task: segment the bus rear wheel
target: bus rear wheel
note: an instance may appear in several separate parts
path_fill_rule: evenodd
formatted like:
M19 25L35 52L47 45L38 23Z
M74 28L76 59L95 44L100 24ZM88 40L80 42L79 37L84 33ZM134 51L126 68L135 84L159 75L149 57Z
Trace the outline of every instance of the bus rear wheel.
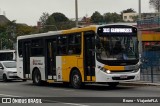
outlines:
M82 87L83 83L82 82L82 78L80 72L77 70L73 70L71 74L71 83L72 87L78 89Z
M38 69L35 69L34 73L33 71L33 82L34 84L39 86L39 84L40 86L42 82L41 79L41 75L39 70Z

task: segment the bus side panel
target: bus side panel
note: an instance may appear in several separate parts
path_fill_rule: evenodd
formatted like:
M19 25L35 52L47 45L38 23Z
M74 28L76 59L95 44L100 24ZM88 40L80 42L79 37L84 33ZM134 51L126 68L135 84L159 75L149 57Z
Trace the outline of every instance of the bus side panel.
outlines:
M45 80L45 63L44 59L45 61L44 57L30 57L30 71L31 77L34 70L34 68L38 68L41 74L41 80Z
M63 81L69 82L70 78L70 73L73 68L77 68L78 70L79 71L80 71L82 77L82 81L84 77L83 64L83 59L79 57L81 56L75 55L73 56L63 56L62 59L62 71Z
M57 81L62 81L62 56L56 56L56 74L57 72L56 77L57 77Z
M23 58L17 58L17 74L20 78L24 79L24 75L23 66Z

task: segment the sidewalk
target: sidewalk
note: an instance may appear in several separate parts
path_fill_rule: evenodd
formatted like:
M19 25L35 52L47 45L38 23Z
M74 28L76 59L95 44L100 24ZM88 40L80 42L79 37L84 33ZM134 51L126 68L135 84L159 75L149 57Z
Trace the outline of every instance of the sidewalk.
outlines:
M120 82L120 85L128 85L131 86L129 85L140 86L160 86L160 82L156 82L152 83L147 81L137 81L133 82Z

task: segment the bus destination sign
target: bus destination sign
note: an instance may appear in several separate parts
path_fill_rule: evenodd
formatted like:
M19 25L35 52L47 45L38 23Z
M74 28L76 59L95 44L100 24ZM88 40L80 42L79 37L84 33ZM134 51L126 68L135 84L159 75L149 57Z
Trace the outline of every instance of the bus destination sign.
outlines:
M133 33L132 28L103 28L103 33L132 33L132 31Z

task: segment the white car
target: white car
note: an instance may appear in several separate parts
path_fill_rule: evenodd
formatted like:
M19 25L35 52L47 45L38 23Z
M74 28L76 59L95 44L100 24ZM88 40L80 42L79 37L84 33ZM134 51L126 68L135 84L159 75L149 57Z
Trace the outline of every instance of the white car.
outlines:
M1 79L5 82L9 80L21 79L17 76L17 74L16 61L0 61L0 79Z

